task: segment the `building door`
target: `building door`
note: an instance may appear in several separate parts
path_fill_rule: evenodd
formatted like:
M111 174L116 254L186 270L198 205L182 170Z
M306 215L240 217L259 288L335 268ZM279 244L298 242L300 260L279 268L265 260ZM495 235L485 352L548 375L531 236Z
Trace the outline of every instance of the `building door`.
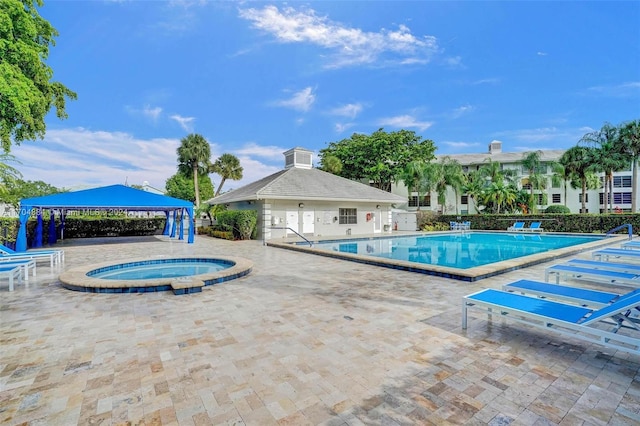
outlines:
M286 233L287 235L296 233L292 230L298 231L299 227L299 221L298 212L297 210L295 211L286 211L286 228L287 226Z
M313 234L314 232L314 226L315 216L314 211L303 211L302 220L303 220L302 227L302 233L305 234Z
M381 212L377 211L373 213L374 219L374 233L380 233L381 231Z

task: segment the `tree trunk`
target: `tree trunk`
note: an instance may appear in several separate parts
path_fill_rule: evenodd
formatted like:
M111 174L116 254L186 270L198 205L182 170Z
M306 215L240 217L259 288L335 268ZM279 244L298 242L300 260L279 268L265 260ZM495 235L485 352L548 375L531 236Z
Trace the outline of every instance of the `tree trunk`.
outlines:
M637 187L638 177L638 159L634 158L632 165L632 186L633 190L632 199L632 213L636 213L638 204L638 193L640 192L640 188Z
M586 178L583 178L582 181L582 202L581 213L586 213Z
M195 202L196 208L199 207L200 203L199 185L198 182L198 170L197 165L193 167L194 184L195 198Z

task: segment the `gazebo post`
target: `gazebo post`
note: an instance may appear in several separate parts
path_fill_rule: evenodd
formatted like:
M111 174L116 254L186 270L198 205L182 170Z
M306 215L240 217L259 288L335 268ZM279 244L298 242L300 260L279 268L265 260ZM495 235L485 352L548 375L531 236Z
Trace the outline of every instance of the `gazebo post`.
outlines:
M183 223L185 213L185 209L184 208L180 211L179 230L179 240L184 240L184 231L183 227L184 225L184 221Z

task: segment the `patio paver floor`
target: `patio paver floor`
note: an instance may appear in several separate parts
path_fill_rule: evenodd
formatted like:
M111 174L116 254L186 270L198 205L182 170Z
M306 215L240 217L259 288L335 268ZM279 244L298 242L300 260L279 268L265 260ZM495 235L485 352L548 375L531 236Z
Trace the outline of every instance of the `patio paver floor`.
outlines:
M0 284L0 424L17 425L123 424L183 425L230 424L262 425L553 424L640 424L640 357L496 319L492 323L472 311L468 331L460 328L462 295L522 278L543 279L544 264L471 283L355 263L265 246L259 241L231 242L198 236L192 245L159 237L63 241L67 267L146 255L228 255L249 258L255 266L247 277L204 288L202 293L178 296L170 292L135 294L98 294L75 292L60 288L57 271L39 265L37 277L9 292L7 284Z

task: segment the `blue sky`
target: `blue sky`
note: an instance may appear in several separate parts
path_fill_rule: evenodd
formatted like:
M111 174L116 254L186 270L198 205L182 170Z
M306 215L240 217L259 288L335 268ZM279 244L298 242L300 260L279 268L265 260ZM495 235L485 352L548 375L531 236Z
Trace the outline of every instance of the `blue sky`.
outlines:
M608 122L615 124L640 117L640 2L634 1L517 1L416 1L220 2L198 1L46 1L40 12L60 33L48 59L56 79L78 93L78 101L68 102L68 119L60 122L52 113L47 120L47 135L43 141L24 142L12 149L24 178L67 188L148 181L153 187L164 188L165 180L176 172L176 149L181 138L195 131L211 142L213 159L226 152L238 156L244 168L243 180L226 182L225 189L235 188L280 170L284 164L283 152L298 145L315 152L356 132L369 134L381 127L388 131L407 129L435 142L438 154L486 152L489 141L501 140L505 151L570 148L585 134Z

